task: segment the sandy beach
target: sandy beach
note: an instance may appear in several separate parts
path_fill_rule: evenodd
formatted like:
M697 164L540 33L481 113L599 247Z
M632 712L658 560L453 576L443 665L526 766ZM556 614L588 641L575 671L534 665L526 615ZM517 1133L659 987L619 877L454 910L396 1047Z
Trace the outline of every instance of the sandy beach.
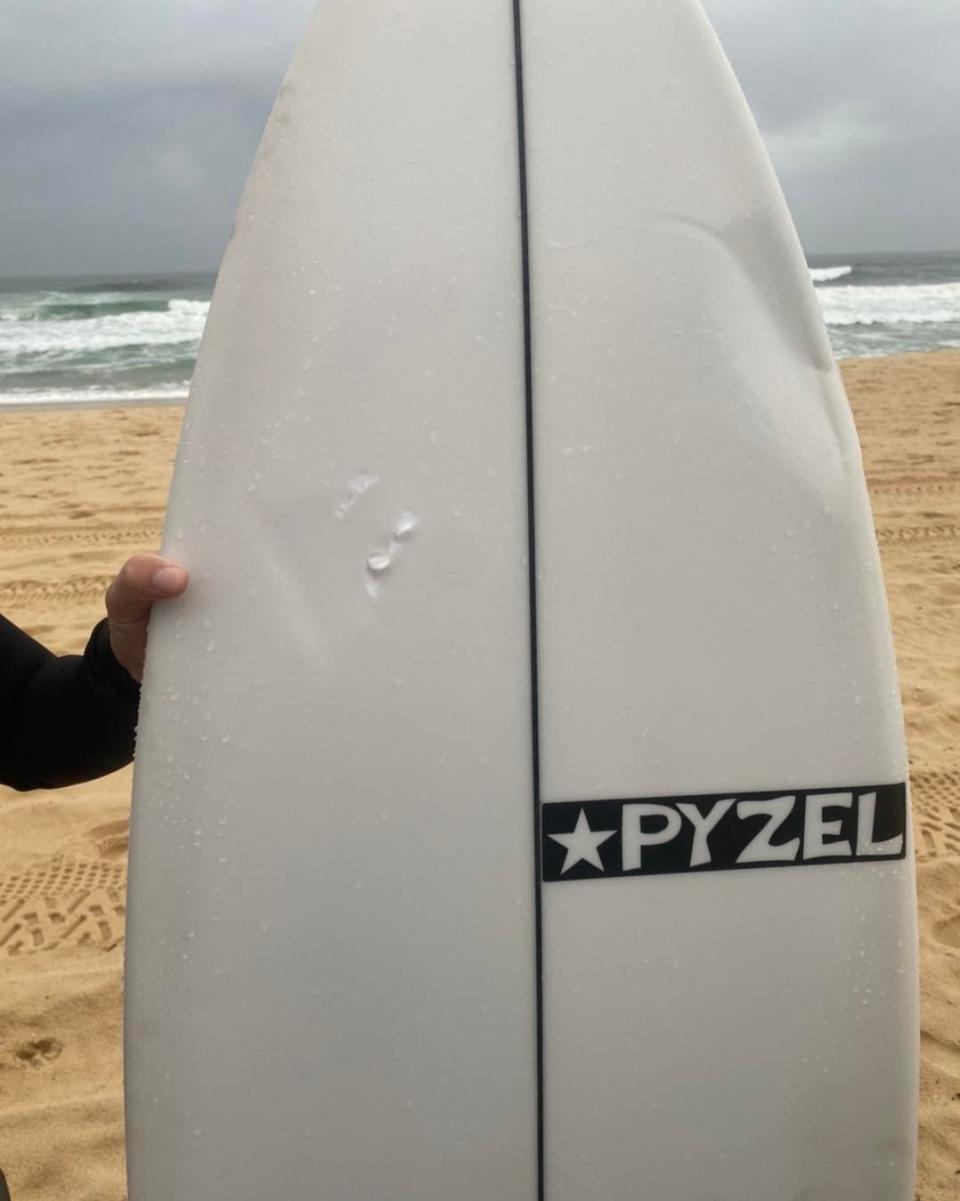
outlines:
M88 785L27 795L0 788L0 1158L14 1201L120 1201L125 1197L121 1077L121 986L130 769ZM960 1191L960 756L956 742L960 728L960 351L846 361L843 370L861 437L892 613L909 740L919 880L923 1009L919 1201L954 1201ZM79 651L100 615L105 585L129 553L158 547L182 411L181 405L0 412L0 611L60 653Z

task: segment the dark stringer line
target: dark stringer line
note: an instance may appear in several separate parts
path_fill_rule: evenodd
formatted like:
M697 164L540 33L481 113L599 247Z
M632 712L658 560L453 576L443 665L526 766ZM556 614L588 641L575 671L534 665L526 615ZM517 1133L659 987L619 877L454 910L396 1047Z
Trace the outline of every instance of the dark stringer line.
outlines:
M537 1109L537 1201L544 1199L544 1078L543 1029L543 967L541 901L540 782L537 591L536 529L535 524L535 476L529 233L520 0L513 0L513 20L515 51L515 84L517 119L524 341L524 378L526 445L526 493L527 505L532 764L532 817L534 856L534 882Z

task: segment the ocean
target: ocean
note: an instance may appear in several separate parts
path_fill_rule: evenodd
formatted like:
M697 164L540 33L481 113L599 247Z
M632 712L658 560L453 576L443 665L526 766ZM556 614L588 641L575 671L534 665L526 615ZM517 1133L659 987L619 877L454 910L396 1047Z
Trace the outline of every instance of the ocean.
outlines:
M0 404L95 403L185 399L215 280L209 273L154 276L97 276L31 279L0 279ZM883 355L960 346L960 254L811 255L810 268L837 358Z
M149 400L181 400L186 398L214 283L211 273L155 276L101 276L0 279L0 403L104 403Z
M809 264L835 354L838 358L879 356L905 352L960 347L960 252L920 254L810 255Z

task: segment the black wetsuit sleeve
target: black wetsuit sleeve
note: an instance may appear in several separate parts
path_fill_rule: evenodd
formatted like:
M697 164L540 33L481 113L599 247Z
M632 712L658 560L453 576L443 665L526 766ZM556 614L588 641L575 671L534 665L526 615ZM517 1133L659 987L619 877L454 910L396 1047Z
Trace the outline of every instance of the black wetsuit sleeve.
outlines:
M132 761L140 686L112 655L106 617L93 629L83 655L57 656L0 615L0 783L21 790L59 787L86 781L114 771Z

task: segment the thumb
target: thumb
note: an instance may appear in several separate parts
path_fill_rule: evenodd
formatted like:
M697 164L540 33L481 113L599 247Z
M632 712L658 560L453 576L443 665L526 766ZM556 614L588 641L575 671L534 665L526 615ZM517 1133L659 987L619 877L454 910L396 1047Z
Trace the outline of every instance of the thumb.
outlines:
M187 582L187 573L184 568L169 560L155 554L137 554L128 559L107 589L105 600L108 615L112 623L124 625L138 624L147 620L153 600L177 595L185 589Z
M152 605L155 600L176 596L183 592L187 585L188 577L184 568L161 556L150 554L138 554L128 559L107 589L105 597L111 646L115 656L135 679L141 678L146 641L147 626Z

